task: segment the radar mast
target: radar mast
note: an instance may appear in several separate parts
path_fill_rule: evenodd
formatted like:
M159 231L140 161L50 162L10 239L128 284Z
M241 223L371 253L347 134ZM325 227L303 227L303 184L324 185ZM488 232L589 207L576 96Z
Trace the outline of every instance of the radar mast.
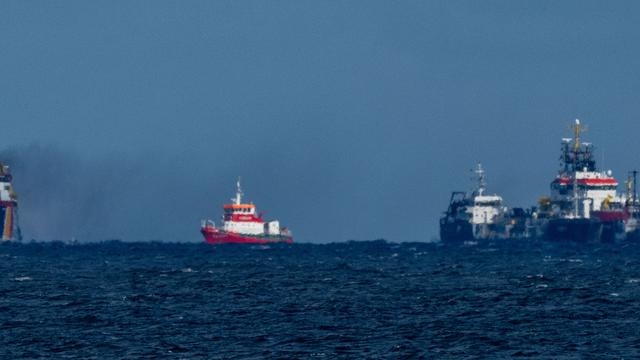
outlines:
M581 143L581 135L582 133L587 131L587 130L581 123L579 119L575 119L575 123L572 127L572 129L574 133L574 151L576 154L580 151Z
M479 196L483 196L483 194L486 188L486 181L485 172L482 167L481 163L478 163L475 172L477 176L478 185L477 192Z
M236 205L240 205L242 201L242 195L244 194L241 188L241 177L238 177L237 184L237 189L236 193L235 198L231 199L234 203Z

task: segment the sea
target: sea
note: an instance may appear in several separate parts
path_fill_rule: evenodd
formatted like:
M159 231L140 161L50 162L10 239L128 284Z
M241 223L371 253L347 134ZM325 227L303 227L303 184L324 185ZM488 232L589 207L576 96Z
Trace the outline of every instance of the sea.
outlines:
M375 241L256 246L114 241L86 244L42 243L0 244L0 359L52 358L57 359L500 359L523 358L546 359L640 359L640 244L566 244L510 241L448 245L428 243L394 243L381 240Z

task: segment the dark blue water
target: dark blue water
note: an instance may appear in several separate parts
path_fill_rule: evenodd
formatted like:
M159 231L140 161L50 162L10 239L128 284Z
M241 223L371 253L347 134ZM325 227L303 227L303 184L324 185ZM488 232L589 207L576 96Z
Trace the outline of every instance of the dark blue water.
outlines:
M23 358L203 358L224 359L299 358L303 359L360 358L503 358L522 357L545 358L638 358L640 354L640 245L618 245L490 244L458 247L423 244L392 244L381 242L346 243L329 245L221 246L113 242L92 245L32 244L0 246L0 357L4 359Z

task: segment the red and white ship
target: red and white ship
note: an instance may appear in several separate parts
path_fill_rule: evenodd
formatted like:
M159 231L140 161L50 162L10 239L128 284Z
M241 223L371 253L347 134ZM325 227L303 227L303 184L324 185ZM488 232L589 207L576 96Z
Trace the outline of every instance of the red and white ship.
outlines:
M572 128L574 132L575 138L563 138L562 143L562 154L561 158L562 168L556 178L551 184L551 197L545 200L548 213L543 215L547 220L543 227L544 237L550 240L561 240L595 242L601 241L608 242L616 241L618 237L624 236L624 222L628 216L624 208L624 199L618 196L617 190L618 182L612 175L611 171L601 171L597 170L591 143L585 143L581 141L581 133L586 130L577 118Z
M238 179L236 195L232 200L233 204L227 204L223 206L224 214L222 219L223 223L222 227L218 228L212 220L203 220L201 230L206 242L210 244L241 243L259 244L276 243L293 243L293 238L290 231L287 228L281 227L277 220L272 220L267 222L263 220L262 215L257 213L256 205L249 203L243 203L242 200L243 193Z
M12 176L9 167L0 163L0 238L2 241L21 240L21 233L18 224L18 213L17 211L18 207L17 196L13 189L12 182Z

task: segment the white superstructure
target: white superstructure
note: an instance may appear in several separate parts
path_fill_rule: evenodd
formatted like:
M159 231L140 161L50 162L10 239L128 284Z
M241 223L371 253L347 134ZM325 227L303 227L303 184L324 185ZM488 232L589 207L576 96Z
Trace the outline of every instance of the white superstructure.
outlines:
M473 192L472 201L472 206L466 208L470 215L470 221L472 225L474 238L481 238L496 237L497 232L494 226L502 222L506 209L503 205L503 200L501 196L495 195L485 195L486 185L486 181L485 172L479 162L475 171L478 183L477 189Z
M615 203L623 203L624 199L620 197L617 192L618 181L612 176L611 170L605 171L597 171L593 157L593 146L589 143L581 143L580 134L585 130L577 118L573 128L575 135L575 139L566 138L562 139L562 155L563 168L551 185L551 195L550 199L553 206L553 211L566 218L590 218L593 211L607 210L608 204Z
M10 171L9 167L0 164L3 167L0 170L0 201L5 202L11 202L16 200L16 195L13 189L11 181Z

